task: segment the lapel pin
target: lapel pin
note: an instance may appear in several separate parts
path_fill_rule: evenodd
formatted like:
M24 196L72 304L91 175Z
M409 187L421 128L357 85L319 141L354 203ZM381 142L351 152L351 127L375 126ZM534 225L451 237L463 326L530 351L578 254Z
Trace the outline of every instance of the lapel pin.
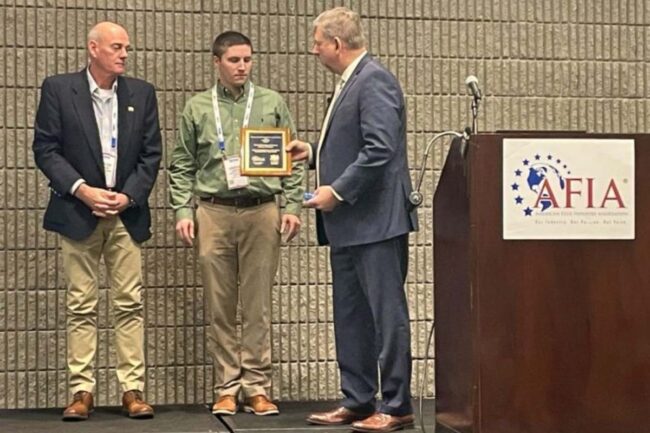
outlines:
M134 112L134 107L132 106L127 106L127 111L132 112Z

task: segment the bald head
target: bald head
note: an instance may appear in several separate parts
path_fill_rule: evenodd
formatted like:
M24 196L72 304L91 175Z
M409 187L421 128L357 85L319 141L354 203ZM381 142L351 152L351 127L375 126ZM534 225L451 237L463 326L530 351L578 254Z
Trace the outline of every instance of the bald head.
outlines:
M89 59L89 69L91 74L99 86L105 88L110 88L116 77L124 73L126 69L126 61L130 47L128 32L121 26L112 22L105 21L97 24L89 31L88 36L87 47Z
M123 27L118 24L109 21L105 21L96 24L89 32L87 38L87 44L94 40L95 41L99 41L105 38L110 35L117 34L123 34L128 36L127 31Z

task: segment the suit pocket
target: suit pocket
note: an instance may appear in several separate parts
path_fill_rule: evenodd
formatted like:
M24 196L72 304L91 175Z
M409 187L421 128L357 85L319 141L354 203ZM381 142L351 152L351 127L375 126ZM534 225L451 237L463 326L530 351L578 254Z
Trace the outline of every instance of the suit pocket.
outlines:
M44 218L47 223L54 224L61 226L65 226L70 223L70 215L79 214L84 212L89 212L87 207L79 200L69 195L61 196L52 191L50 195L50 200Z

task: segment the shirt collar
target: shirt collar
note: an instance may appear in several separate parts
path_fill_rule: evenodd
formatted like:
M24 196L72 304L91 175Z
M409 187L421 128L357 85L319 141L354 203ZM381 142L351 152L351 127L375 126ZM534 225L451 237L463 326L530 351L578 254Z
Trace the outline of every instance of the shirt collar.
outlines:
M362 59L367 53L367 50L364 50L361 54L350 63L343 72L341 76L341 79L344 83L347 82Z
M94 79L90 71L88 66L86 69L87 78L89 84L89 88L91 95L95 93L96 90L100 88ZM116 77L113 84L111 89L113 94L117 91L118 82L118 80Z
M243 87L243 91L238 98L234 98L231 92L226 87L222 85L221 81L217 81L217 88L218 96L221 97L233 100L238 100L248 94L250 87L250 80L247 80Z

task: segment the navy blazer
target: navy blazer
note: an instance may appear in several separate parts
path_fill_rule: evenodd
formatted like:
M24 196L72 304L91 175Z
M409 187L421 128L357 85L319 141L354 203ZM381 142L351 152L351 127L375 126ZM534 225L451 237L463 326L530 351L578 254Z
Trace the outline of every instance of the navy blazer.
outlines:
M33 149L36 163L48 179L51 193L44 219L44 228L61 234L75 240L85 239L93 232L99 220L83 202L70 194L70 189L79 178L83 178L89 186L106 188L100 139L90 93L86 69L79 72L47 77L42 84L40 101L36 116ZM136 242L143 242L151 237L150 227L151 221L148 199L158 173L162 149L156 96L154 87L145 81L119 76L118 81L118 156L115 191L126 193L136 204L124 210L120 216L128 232Z
M393 238L417 229L417 215L408 200L412 187L407 160L406 131L406 115L403 94L398 81L391 72L367 54L361 61L343 88L332 109L319 157L319 167L320 185L330 185L345 200L331 212L317 212L317 226L320 243L340 247L368 244ZM313 156L318 150L316 145L312 144Z

